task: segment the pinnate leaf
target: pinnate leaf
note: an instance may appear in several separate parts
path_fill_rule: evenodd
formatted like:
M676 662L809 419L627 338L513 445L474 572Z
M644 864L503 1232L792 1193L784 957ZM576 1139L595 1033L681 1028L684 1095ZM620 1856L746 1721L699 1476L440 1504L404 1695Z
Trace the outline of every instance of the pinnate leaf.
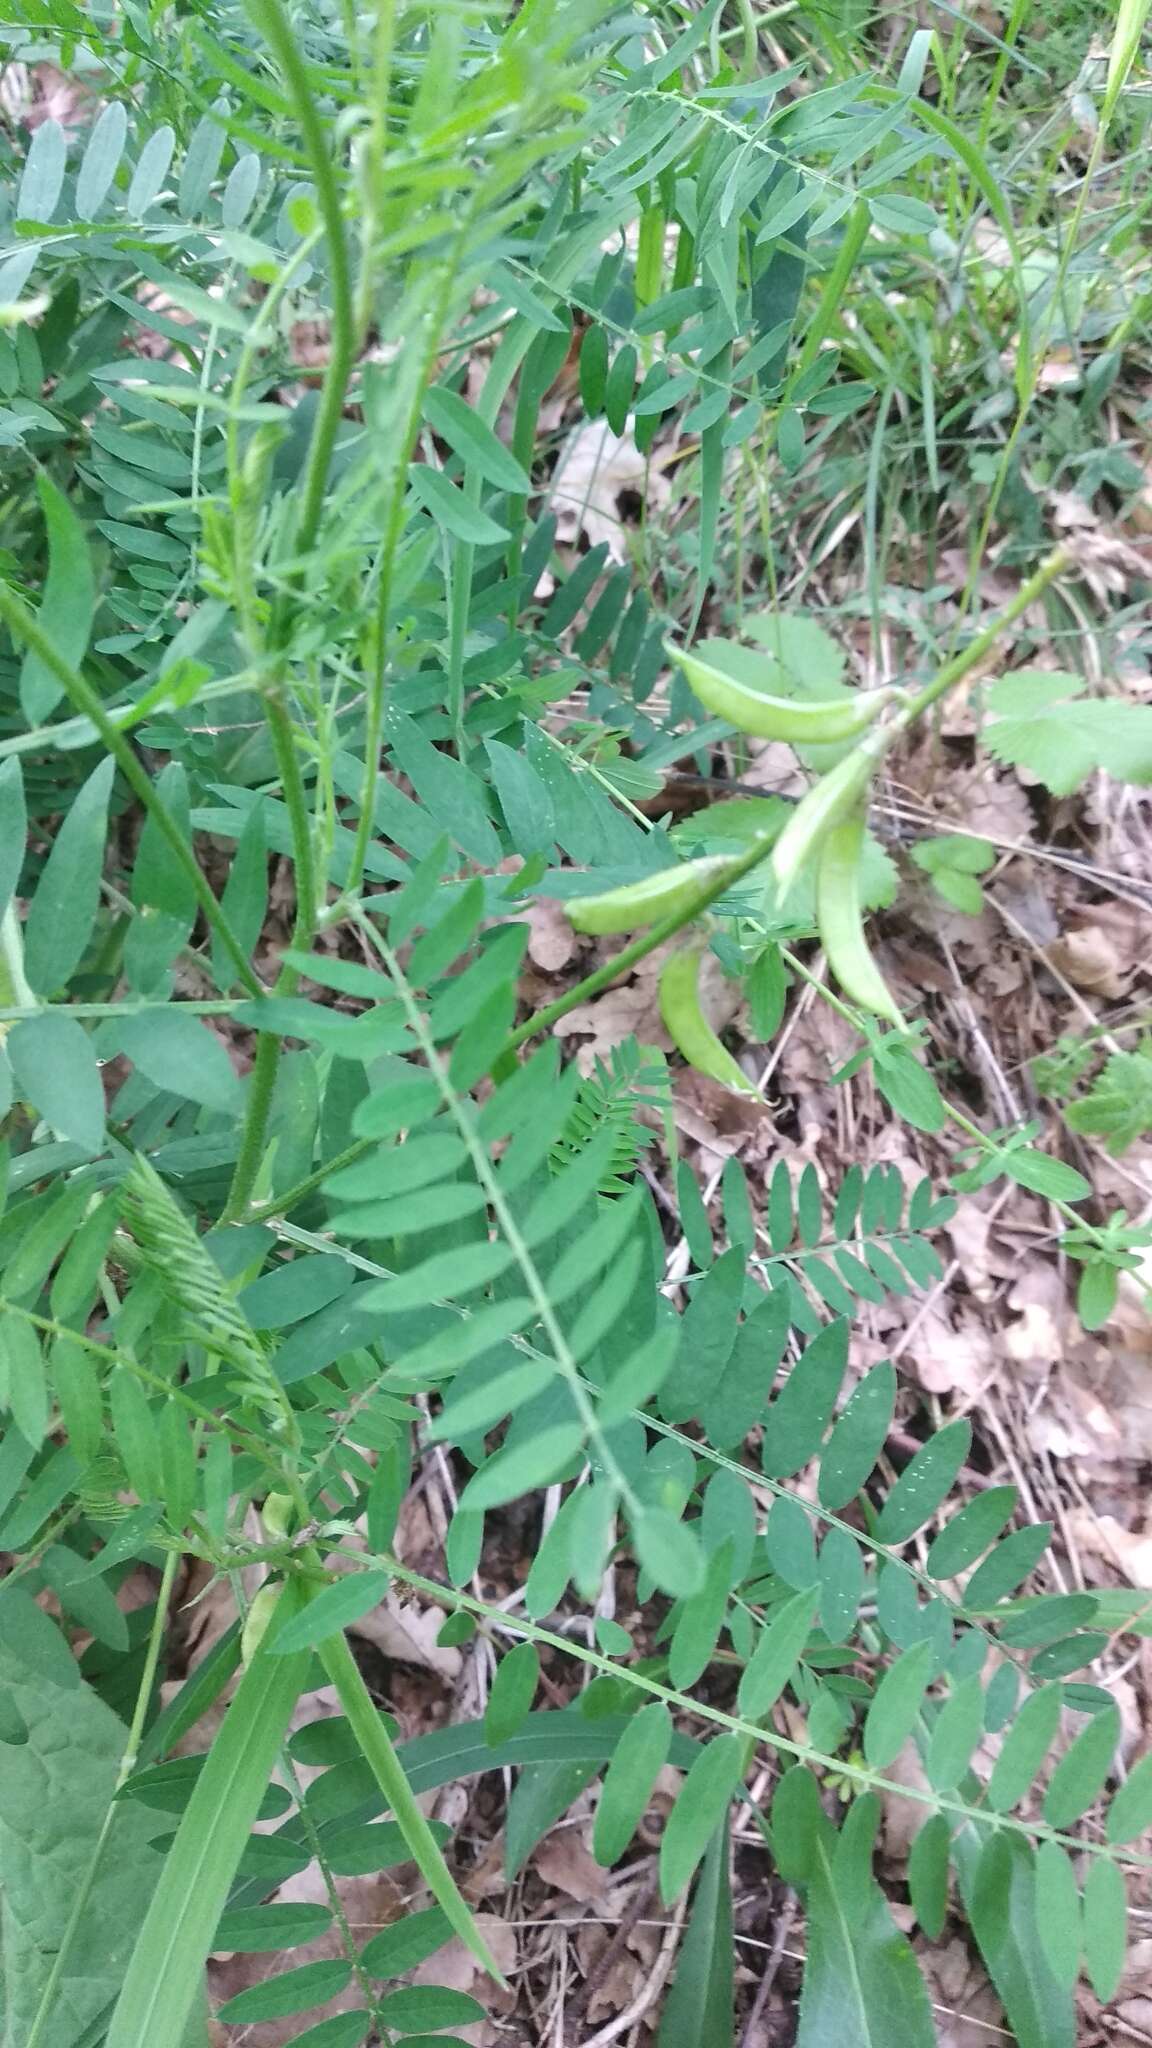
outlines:
M738 1691L739 1712L749 1719L762 1720L771 1709L794 1673L810 1635L819 1595L813 1588L795 1594L778 1612L763 1633L753 1656L742 1674Z
M95 769L77 793L56 836L29 909L24 932L26 974L31 985L40 995L52 996L69 980L88 943L96 916L107 833L107 814L115 763L107 756Z
M863 1740L864 1754L869 1764L881 1770L893 1762L916 1724L933 1667L934 1651L929 1641L923 1639L907 1650L890 1666L881 1679L866 1716Z
M660 1893L665 1904L671 1904L689 1882L745 1773L745 1744L736 1734L726 1734L711 1740L692 1763L667 1823L661 1845L659 1868Z
M1085 1966L1095 1994L1105 2004L1115 1996L1124 1967L1126 1948L1127 1897L1123 1871L1105 1855L1093 1858L1084 1886L1083 1899L1083 1929Z
M352 1624L380 1604L385 1597L390 1580L386 1570L348 1573L324 1587L301 1612L288 1621L269 1647L276 1656L294 1656L317 1645L327 1637Z
M819 1448L847 1367L849 1324L842 1319L828 1325L807 1345L779 1395L773 1403L765 1423L762 1453L763 1468L768 1477L784 1478L796 1473Z
M1091 1805L1101 1790L1112 1766L1120 1734L1119 1708L1111 1702L1090 1719L1055 1768L1044 1801L1044 1819L1053 1827L1065 1829Z
M902 1544L932 1517L950 1489L966 1457L971 1441L971 1425L966 1418L957 1418L935 1433L917 1452L888 1497L879 1517L876 1529L877 1539L886 1544Z
M1039 1844L1036 1857L1035 1886L1037 1926L1040 1943L1054 1977L1063 1988L1071 1989L1077 1978L1081 1945L1081 1916L1080 1895L1074 1868L1065 1850L1057 1842L1046 1840Z
M673 1733L669 1711L662 1701L654 1701L640 1710L625 1728L604 1779L593 1831L593 1854L600 1864L610 1867L624 1853L647 1806L656 1777L667 1760Z
M527 1641L515 1645L500 1661L490 1691L484 1725L486 1738L493 1746L505 1742L515 1734L530 1710L539 1680L539 1656L534 1643Z
M1113 1799L1107 1816L1106 1833L1108 1842L1114 1846L1133 1841L1152 1825L1152 1751L1137 1762Z
M15 1025L6 1044L18 1089L40 1113L59 1137L74 1143L86 1153L98 1153L104 1144L105 1108L103 1088L92 1041L79 1023L63 1010L44 1010L34 1017L25 1018Z

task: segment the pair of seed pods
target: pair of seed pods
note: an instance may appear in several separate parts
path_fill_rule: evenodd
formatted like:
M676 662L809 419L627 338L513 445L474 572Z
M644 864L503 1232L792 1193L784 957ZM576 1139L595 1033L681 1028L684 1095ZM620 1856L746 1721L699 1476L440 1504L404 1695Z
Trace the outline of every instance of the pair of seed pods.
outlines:
M747 734L803 746L857 740L857 745L802 798L772 849L764 846L782 899L802 872L814 866L817 926L829 965L844 992L859 1006L902 1028L903 1018L868 948L860 898L867 792L880 761L899 727L899 720L877 723L882 711L903 698L900 690L884 688L839 699L803 702L759 692L690 654L670 649L703 706ZM749 871L748 857L713 856L681 864L624 887L568 902L568 915L576 929L595 934L627 932L679 916L686 923L719 894L717 884ZM660 977L661 1016L674 1044L692 1066L742 1093L756 1093L707 1020L700 998L700 969L706 942L702 936L671 954Z

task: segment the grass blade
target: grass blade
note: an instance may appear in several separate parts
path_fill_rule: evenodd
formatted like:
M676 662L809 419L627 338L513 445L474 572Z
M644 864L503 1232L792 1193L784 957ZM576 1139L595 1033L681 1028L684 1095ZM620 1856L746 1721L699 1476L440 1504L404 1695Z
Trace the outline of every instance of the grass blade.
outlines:
M270 1655L266 1636L245 1673L188 1804L131 1957L107 2038L106 2048L179 2048L200 1986L204 1966L235 1873L311 1660L307 1650L287 1658ZM289 1619L301 1606L301 1594L290 1584L282 1596L271 1626Z

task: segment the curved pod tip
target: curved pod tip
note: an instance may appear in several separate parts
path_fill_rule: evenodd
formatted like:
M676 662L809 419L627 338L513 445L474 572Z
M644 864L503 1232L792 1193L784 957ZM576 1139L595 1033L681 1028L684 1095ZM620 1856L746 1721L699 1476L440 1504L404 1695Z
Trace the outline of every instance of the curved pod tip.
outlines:
M670 956L662 970L659 986L659 999L662 1020L676 1048L693 1068L739 1093L758 1101L763 1099L719 1038L702 1007L699 982L704 950L700 945L679 949Z
M866 936L861 901L862 858L865 830L863 810L833 826L821 842L816 875L817 928L831 970L844 993L862 1008L881 1017L903 1031L908 1027L869 949Z

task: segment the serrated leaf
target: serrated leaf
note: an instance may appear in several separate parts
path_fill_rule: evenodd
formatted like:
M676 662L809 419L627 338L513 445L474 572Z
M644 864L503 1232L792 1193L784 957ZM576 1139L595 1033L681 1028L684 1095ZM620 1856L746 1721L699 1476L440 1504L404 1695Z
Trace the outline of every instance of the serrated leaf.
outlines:
M76 1664L55 1624L15 1585L4 1595L0 1663L0 1714L5 1728L3 1805L0 1811L0 1856L5 1872L5 2020L11 2038L28 2041L51 1972L57 1963L75 1899L76 1872L87 1867L111 1799L126 1738L125 1723L80 1679ZM102 2020L118 1987L148 1899L160 1875L162 1860L151 1847L156 1817L129 1801L116 1816L118 1854L101 1860L86 1911L66 1952L40 2038L44 2048L71 2048Z
M692 1764L667 1822L661 1844L659 1864L660 1895L665 1905L671 1904L689 1882L745 1773L745 1746L741 1738L731 1733L710 1740Z
M993 685L986 700L993 719L985 728L986 745L998 759L1025 767L1057 795L1071 794L1093 771L1101 768L1118 779L1142 783L1152 781L1152 708L1116 696L1085 698L1085 678L1068 672L1021 670Z
M597 1862L609 1868L623 1855L646 1809L657 1775L667 1761L672 1739L672 1723L667 1707L660 1701L652 1701L630 1721L621 1736L603 1782L594 1825L592 1847Z

